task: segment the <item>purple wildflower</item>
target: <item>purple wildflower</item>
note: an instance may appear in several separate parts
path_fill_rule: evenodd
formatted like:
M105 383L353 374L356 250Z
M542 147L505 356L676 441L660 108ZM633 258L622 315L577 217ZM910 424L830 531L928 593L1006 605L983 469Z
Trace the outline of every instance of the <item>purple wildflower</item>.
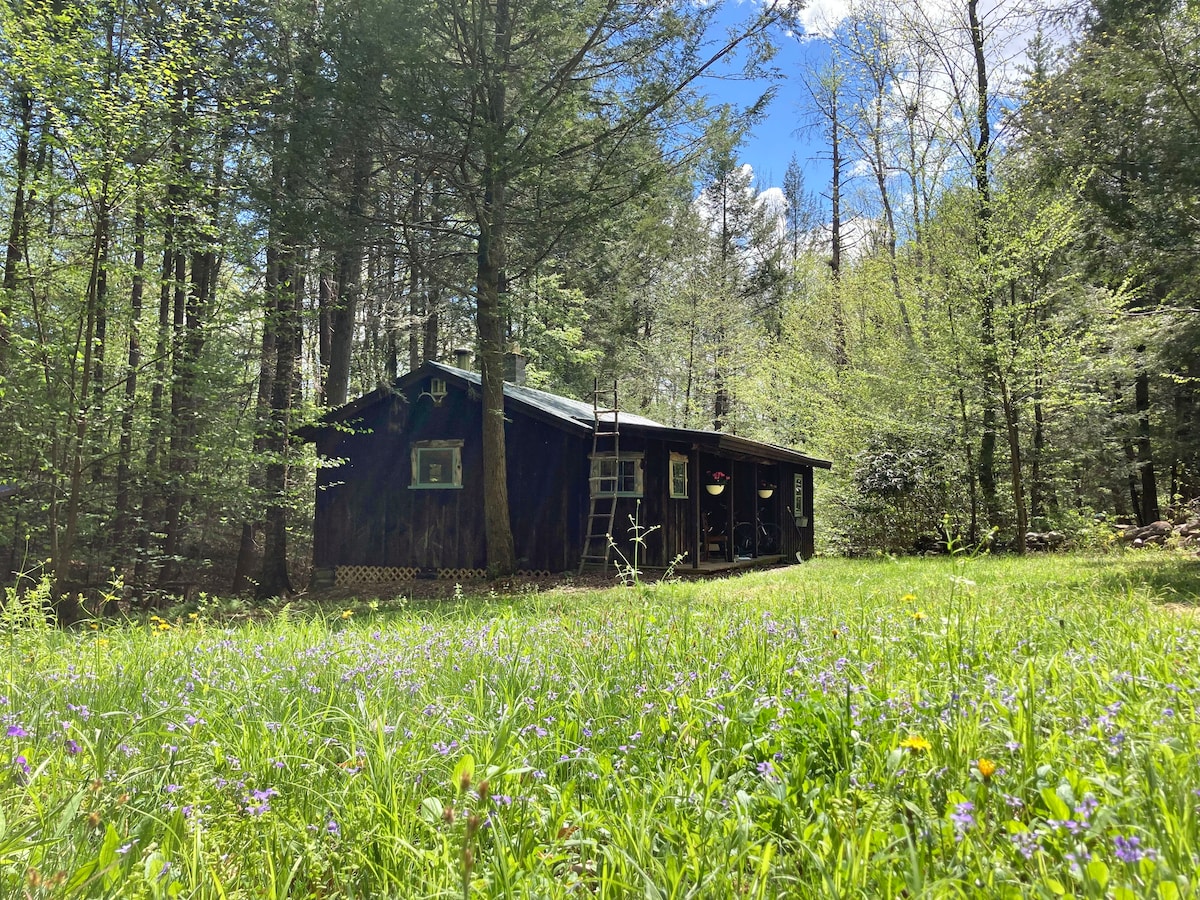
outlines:
M1091 855L1087 848L1081 845L1077 845L1076 851L1065 853L1065 858L1071 865L1071 870L1077 874L1083 870L1091 859Z
M1017 832L1010 835L1010 839L1020 854L1027 860L1032 859L1035 851L1038 847L1038 839L1036 835L1030 832Z
M964 801L956 805L955 811L951 814L950 818L955 827L959 839L966 832L976 825L974 814L974 804L970 801Z
M65 746L66 752L70 755L78 755L81 751L81 747L74 739L66 739Z
M1141 847L1140 837L1134 836L1126 837L1119 835L1114 838L1114 853L1117 859L1123 862L1133 864L1143 859L1156 859L1156 850Z
M7 730L7 737L12 738L18 738L25 737L29 734L26 731L21 725L17 724L18 725L11 725Z

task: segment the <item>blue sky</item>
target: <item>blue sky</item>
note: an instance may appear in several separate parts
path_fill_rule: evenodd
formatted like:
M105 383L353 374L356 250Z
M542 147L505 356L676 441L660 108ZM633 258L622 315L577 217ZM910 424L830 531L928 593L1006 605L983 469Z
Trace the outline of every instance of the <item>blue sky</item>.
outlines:
M779 29L774 36L778 51L772 63L780 78L776 81L747 82L743 80L711 78L704 83L713 102L745 106L753 102L773 83L777 92L761 121L756 124L740 149L741 161L752 166L759 188L780 187L793 153L803 170L806 190L827 210L831 166L825 128L818 122L804 77L826 66L831 50L821 34L831 34L849 13L852 0L808 0L800 15L802 34L798 37ZM981 0L979 9L986 36L991 94L997 105L993 138L1002 144L1005 140L998 106L1013 95L1024 76L1019 70L1037 22L1030 8L1018 0ZM955 0L897 0L884 14L911 17L916 26L938 35L940 49L936 56L937 71L927 70L932 97L941 96L947 102L952 93L937 86L939 79L947 85L972 78L973 63L966 40L965 12ZM713 27L715 35L747 19L762 0L714 0L720 4ZM1046 38L1060 46L1070 34L1070 20L1046 23ZM1040 9L1069 5L1070 0L1041 0ZM847 175L853 175L854 160L848 157ZM737 69L737 62L731 62L728 71Z
M827 193L831 169L826 141L820 126L814 127L813 111L802 79L805 73L819 68L828 56L828 47L816 33L800 36L785 34L780 28L773 36L779 50L771 64L780 77L774 81L750 81L731 79L709 79L706 86L714 103L727 102L741 106L749 105L774 84L775 94L763 117L753 128L740 149L741 160L751 165L759 185L781 187L789 162L794 154L802 169L807 190L814 194ZM716 26L723 29L750 15L750 3L725 0L717 17ZM804 20L812 31L817 31L809 9L821 16L839 16L838 1L820 0L805 11Z

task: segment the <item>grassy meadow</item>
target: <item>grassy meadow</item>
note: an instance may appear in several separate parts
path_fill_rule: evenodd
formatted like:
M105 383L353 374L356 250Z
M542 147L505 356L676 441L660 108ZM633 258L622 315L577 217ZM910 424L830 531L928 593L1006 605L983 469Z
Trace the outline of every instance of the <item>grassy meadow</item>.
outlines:
M1200 562L1179 555L1135 555L861 561L827 560L722 581L455 599L444 603L366 602L230 625L201 606L139 622L58 632L9 597L0 637L0 897L262 898L381 897L1146 897L1193 897L1200 860L1200 617Z

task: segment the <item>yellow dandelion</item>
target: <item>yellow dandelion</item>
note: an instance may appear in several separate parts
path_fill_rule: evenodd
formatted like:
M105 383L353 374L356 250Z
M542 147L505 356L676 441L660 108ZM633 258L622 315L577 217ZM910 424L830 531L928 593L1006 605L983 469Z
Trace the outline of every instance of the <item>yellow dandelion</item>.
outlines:
M916 595L910 592L905 594L901 597L901 602L912 602L917 599Z
M189 619L194 621L194 620L198 619L198 613L194 612L190 612L192 613L189 613Z
M981 776L986 780L990 779L995 773L997 769L997 765L994 761L987 758L979 758L976 764Z
M901 748L915 752L925 753L931 750L932 746L928 740L918 735L910 735L903 740L898 744Z
M342 619L348 619L353 616L354 612L353 609L346 609L342 611L341 616Z
M97 622L93 622L88 626L93 630L98 630L99 626Z
M171 627L169 623L165 622L160 622L157 627L157 630L161 632L169 630Z
M926 614L919 610L912 612L910 617L915 621L921 621L926 618Z

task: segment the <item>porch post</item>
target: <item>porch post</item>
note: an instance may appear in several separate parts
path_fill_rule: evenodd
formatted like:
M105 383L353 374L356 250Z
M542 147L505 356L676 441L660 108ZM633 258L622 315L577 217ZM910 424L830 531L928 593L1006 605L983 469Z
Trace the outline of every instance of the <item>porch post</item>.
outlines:
M730 470L731 480L727 489L728 493L726 534L727 538L726 561L733 562L736 558L736 553L734 536L735 516L734 511L736 488L736 480L733 476L736 469L733 460L729 459L726 463Z
M701 515L701 500L700 496L703 486L700 475L700 454L698 446L693 445L689 467L690 471L689 486L693 500L693 524L692 535L693 551L692 568L700 569L702 543L703 539L703 525Z

